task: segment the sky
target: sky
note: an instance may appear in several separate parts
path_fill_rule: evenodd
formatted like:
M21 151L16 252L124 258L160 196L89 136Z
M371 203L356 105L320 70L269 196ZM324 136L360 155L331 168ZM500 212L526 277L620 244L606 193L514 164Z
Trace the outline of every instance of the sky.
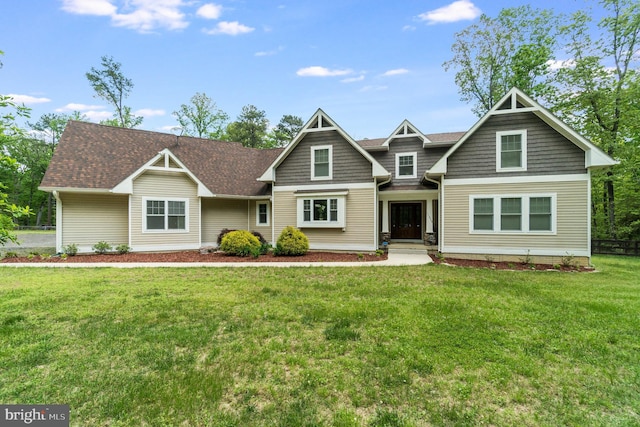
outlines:
M93 67L100 68L100 57L107 55L122 64L122 71L135 85L125 104L144 119L140 129L169 132L178 125L172 113L198 92L207 94L233 121L248 103L265 112L273 127L285 113L299 116L306 122L320 107L355 139L388 137L406 118L424 133L467 131L477 120L468 104L461 101L452 71L445 71L442 64L451 58L455 33L476 22L482 13L495 18L501 9L529 3L521 0L212 0L0 0L0 50L4 52L0 74L0 92L33 109L29 121L34 124L42 114L79 111L95 122L113 117L113 109L95 94L84 75ZM584 0L537 0L533 6L567 14L588 7Z

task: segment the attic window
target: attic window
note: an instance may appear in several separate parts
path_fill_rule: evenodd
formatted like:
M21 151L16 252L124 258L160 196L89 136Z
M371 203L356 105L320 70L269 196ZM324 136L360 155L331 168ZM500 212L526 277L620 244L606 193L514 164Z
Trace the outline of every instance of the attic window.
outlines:
M527 170L527 130L520 130L516 131L512 131L496 132L496 172L523 171Z
M328 180L332 179L332 146L328 145L326 146L317 146L311 147L311 180Z
M396 153L396 178L401 179L417 178L417 171L416 161L417 155L416 151L411 153Z

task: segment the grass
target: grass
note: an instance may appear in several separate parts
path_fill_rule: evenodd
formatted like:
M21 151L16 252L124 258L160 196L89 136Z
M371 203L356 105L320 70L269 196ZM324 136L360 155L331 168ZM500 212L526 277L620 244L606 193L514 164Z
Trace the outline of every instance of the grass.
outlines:
M71 405L71 426L274 426L575 425L640 425L640 258L593 257L599 273L522 272L462 269L444 266L355 268L139 269L0 269L0 403L66 403Z

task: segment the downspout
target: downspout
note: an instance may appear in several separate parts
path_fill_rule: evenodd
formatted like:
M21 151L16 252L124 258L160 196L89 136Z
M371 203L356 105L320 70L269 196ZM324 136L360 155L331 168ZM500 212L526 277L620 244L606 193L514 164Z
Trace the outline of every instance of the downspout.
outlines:
M380 217L380 213L378 212L379 202L379 187L388 183L393 179L391 173L386 180L379 183L377 183L376 187L375 210L376 222L377 226L375 232L376 238L376 242L379 242L380 237L377 235L380 233L379 230L383 229L382 224L377 223ZM383 207L382 220L384 220L384 205Z

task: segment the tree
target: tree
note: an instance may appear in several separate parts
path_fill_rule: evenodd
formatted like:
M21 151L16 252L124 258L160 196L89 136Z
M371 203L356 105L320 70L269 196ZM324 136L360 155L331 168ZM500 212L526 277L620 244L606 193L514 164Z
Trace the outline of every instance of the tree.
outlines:
M19 136L24 135L24 131L15 124L16 115L26 117L28 117L30 110L23 106L17 106L10 97L0 94L0 179L4 179L2 171L17 169L17 162L4 153L6 143ZM8 195L5 191L6 187L0 180L0 246L4 246L7 241L17 242L17 237L12 231L14 227L14 221L31 213L28 207L21 207L8 201ZM0 51L0 57L4 52Z
M191 136L195 136L200 138L219 139L223 137L229 117L225 112L217 108L216 103L204 93L196 93L190 100L190 104L181 104L180 109L173 112L184 133Z
M602 0L600 3L608 14L598 23L600 33L595 40L591 35L591 17L583 12L574 13L569 24L562 27L562 32L569 40L566 51L573 57L569 65L558 70L556 78L561 89L554 111L597 144L610 156L620 159L620 165L602 172L593 174L595 235L599 237L619 238L619 227L624 226L624 238L640 238L640 218L638 189L640 185L638 163L640 110L637 105L640 92L640 75L636 65L639 60L638 51L640 47L640 4L632 0ZM620 224L615 218L618 210L624 211L625 222ZM622 203L616 203L616 187L624 198ZM598 219L605 216L607 227L602 226Z
M97 69L92 66L90 71L85 74L90 84L96 93L96 96L105 100L115 108L114 119L108 120L102 123L121 127L132 128L141 124L143 119L132 114L130 107L124 105L124 99L128 97L134 85L131 79L125 77L121 70L121 64L117 62L110 56L103 56L101 59L101 69Z
M230 123L227 127L225 139L242 143L245 147L260 148L264 148L269 123L265 111L259 110L253 105L247 105L242 108L241 113L234 122Z
M268 148L281 147L286 145L297 135L304 125L303 119L298 116L288 115L283 115L279 123L269 134L267 140Z
M483 14L479 19L479 23L470 26L455 35L455 41L452 47L454 57L443 64L445 70L456 69L455 81L463 101L475 103L472 109L479 116L483 115L514 86L539 99L553 96L554 90L548 79L549 72L548 61L553 60L553 53L557 44L556 39L556 27L557 19L550 10L533 9L529 5L512 8L503 9L495 19Z

